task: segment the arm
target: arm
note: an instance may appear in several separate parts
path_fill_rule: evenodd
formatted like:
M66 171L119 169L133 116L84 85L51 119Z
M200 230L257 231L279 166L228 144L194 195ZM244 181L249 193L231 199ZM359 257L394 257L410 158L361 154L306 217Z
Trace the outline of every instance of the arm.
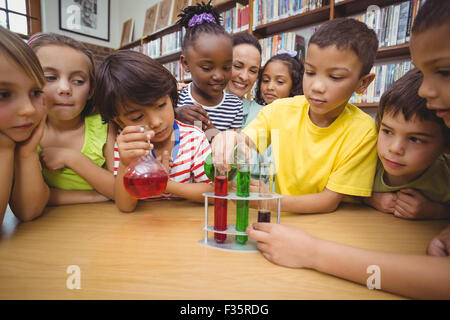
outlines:
M26 141L18 144L15 151L14 168L14 182L10 200L11 209L18 218L23 221L29 221L39 216L43 211L48 201L50 195L50 191L42 175L41 165L37 151L37 147L40 141L44 131L45 121L45 116L34 131L30 138Z
M175 108L175 118L180 121L187 124L194 125L201 128L204 131L213 127L214 127L211 122L208 114L203 107L196 103L193 105L185 105Z
M372 265L376 265L380 268L381 286L383 290L414 298L425 299L450 299L450 259L424 256L404 255L372 251L343 245L333 242L315 238L300 229L277 224L257 223L248 227L247 231L250 237L258 241L258 247L266 258L273 263L293 268L309 268L362 284L367 284L368 277L367 268Z
M214 188L212 184L208 183L180 183L173 181L169 180L165 192L173 194L183 198L191 200L197 202L204 203L204 199L202 193L214 192Z
M114 176L112 172L114 157L113 153L114 143L114 129L111 124L108 128L108 134L106 143L103 152L105 156L107 169L100 167L85 155L78 151L65 148L55 148L51 147L43 149L41 154L42 158L46 165L51 170L56 170L64 167L68 167L75 171L80 176L88 182L95 190L99 194L110 199L114 199ZM72 203L77 200L74 198L76 193L72 193L68 200L64 196L58 195L52 198L52 204L59 204L53 201L63 200L62 204ZM86 198L80 194L80 199L79 203L84 203ZM97 197L99 201L106 201L101 197Z
M326 188L322 192L318 193L301 195L295 196L283 196L281 203L281 211L287 212L308 213L323 213L332 212L336 210L340 203L343 197L343 194L337 193Z
M2 182L0 185L0 227L2 224L7 205L10 197L13 179L14 157L14 151L15 145L14 141L2 133L0 131L0 175L2 178Z
M50 188L50 197L47 205L64 205L84 203L91 203L104 202L110 200L108 197L106 197L94 190L66 190Z

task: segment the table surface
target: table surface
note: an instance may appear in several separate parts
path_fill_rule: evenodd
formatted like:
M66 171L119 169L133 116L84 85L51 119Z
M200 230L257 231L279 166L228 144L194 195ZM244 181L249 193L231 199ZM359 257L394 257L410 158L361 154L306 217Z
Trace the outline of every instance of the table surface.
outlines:
M31 222L21 223L10 213L6 214L0 235L0 299L193 299L198 300L223 299L403 299L398 296L378 290L370 290L365 286L307 269L294 269L282 267L269 262L258 252L245 252L227 251L209 247L198 243L204 236L205 209L203 205L184 200L178 201L140 202L134 213L121 213L112 202L54 207L47 208L41 217ZM328 214L303 214L281 213L281 223L300 227L316 236L341 243L368 249L410 254L424 254L429 241L447 225L449 221L411 221L399 219L364 206L344 204L336 212ZM71 275L66 271L70 265L79 266L81 289L68 289L66 283ZM234 223L233 208L230 204L228 223ZM255 221L256 213L251 209L249 223ZM209 206L210 220L213 215L213 207Z

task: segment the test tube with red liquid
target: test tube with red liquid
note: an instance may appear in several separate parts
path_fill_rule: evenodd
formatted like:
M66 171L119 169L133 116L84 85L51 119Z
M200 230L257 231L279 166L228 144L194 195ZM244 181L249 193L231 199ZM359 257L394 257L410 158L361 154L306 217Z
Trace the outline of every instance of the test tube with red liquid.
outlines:
M214 230L221 231L225 231L227 228L227 206L228 200L226 199L214 198ZM214 194L217 196L228 196L228 181L227 177L228 173L226 169L223 169L215 167L214 190ZM223 243L226 239L228 235L221 233L214 233L214 238L217 243Z
M273 173L273 169L271 170L271 163L260 163L259 189L259 193L261 197L265 197L269 198L272 191ZM269 199L259 200L258 222L263 222L270 223L271 213L269 203ZM269 193L267 192L267 188L269 188ZM269 184L269 186L266 185Z

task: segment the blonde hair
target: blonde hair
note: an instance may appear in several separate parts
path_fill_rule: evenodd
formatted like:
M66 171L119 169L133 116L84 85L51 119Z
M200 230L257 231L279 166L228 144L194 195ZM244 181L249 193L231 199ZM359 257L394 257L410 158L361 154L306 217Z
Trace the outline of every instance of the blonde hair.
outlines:
M21 67L26 74L34 81L39 88L44 88L46 81L44 75L43 70L40 63L33 50L21 39L16 35L8 30L0 26L0 54L4 54L14 61L15 61L17 65Z

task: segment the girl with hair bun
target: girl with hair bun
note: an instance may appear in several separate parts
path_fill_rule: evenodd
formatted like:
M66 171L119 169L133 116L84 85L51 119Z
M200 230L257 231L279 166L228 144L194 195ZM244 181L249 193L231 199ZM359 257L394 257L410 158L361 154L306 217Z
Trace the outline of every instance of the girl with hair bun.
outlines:
M219 130L238 129L242 127L242 103L238 97L224 91L231 77L232 61L232 41L230 36L220 24L220 16L209 2L187 7L179 16L179 24L187 29L182 44L182 54L180 60L185 71L190 72L192 77L192 82L185 88L180 91L176 117L179 120L189 124L201 124L203 130L208 130L207 135L209 139Z

